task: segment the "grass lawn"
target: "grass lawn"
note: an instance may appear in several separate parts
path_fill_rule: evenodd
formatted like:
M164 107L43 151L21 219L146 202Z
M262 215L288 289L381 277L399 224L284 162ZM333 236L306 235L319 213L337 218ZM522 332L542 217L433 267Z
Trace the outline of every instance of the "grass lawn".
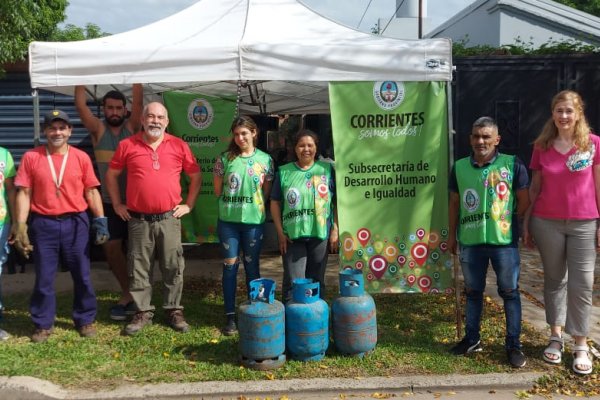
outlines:
M224 337L219 330L224 319L220 283L192 277L185 282L183 301L186 317L193 329L184 334L175 332L164 324L163 313L158 309L153 324L134 337L120 336L124 323L117 323L108 319L108 309L116 299L116 293L98 292L99 309L97 322L98 338L82 339L72 327L71 312L72 294L66 293L58 295L58 313L54 333L46 344L34 344L28 339L33 330L28 311L28 298L25 294L4 299L10 309L5 311L4 327L13 337L0 344L0 375L9 376L25 375L45 379L68 388L103 389L126 383L190 382L197 381L285 379L289 378L395 376L411 374L478 374L494 372L515 372L507 364L504 349L504 318L501 307L487 298L482 329L484 351L468 357L455 357L448 353L449 347L455 342L454 297L442 295L375 295L379 338L376 349L364 358L348 357L337 354L332 343L326 357L320 362L308 363L289 361L277 370L264 372L251 370L241 367L238 360L238 336ZM539 357L547 339L525 322L522 339L528 360L527 366L519 371L558 371L545 365ZM156 286L154 304L161 305L160 287ZM326 294L330 304L337 294L331 291ZM564 374L569 374L562 366Z

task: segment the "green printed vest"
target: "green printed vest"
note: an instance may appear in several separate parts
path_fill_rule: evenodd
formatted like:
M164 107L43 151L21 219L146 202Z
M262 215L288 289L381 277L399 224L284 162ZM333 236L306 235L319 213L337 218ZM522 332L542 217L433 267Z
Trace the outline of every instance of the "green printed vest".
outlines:
M515 157L499 153L493 163L481 168L474 168L469 157L457 161L455 169L460 197L460 207L458 229L459 242L463 245L509 245L512 241L512 217L514 210L514 196L512 189Z
M10 219L10 215L8 205L8 201L7 194L5 188L4 181L8 178L12 178L16 175L16 171L13 159L11 155L7 149L0 147L0 228Z
M300 238L313 238L326 239L328 235L328 223L331 217L332 195L329 188L332 177L330 163L316 162L307 170L302 170L293 162L280 167L279 171L282 196L282 222L284 233L292 240Z
M98 142L94 147L94 154L100 180L101 184L101 189L102 201L106 203L111 203L105 183L105 176L110 162L120 141L133 135L123 126L118 136L114 136L105 124L106 129ZM125 203L126 173L122 173L118 178L121 200Z
M232 160L227 160L227 153L220 155L224 167L223 185L223 191L218 200L219 208L219 220L230 222L252 224L262 224L265 220L265 201L262 186L271 166L270 156L262 151L257 149L253 155L248 157L238 156Z

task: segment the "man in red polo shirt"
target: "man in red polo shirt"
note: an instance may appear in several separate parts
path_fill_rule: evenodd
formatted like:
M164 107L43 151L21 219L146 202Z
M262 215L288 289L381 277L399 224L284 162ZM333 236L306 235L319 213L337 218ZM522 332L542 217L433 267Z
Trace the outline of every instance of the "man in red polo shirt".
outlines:
M30 304L31 317L36 328L31 338L33 342L45 342L52 333L56 311L56 300L54 290L54 282L60 259L71 273L74 285L73 320L76 328L82 337L91 337L97 335L93 323L96 317L97 303L90 276L89 241L90 223L86 212L88 206L94 217L91 227L95 232L97 245L104 243L109 237L106 219L104 215L100 194L97 188L100 184L94 173L90 157L84 152L67 144L73 130L67 113L55 109L45 116L44 127L47 143L24 153L14 184L20 189L17 194L15 220L17 225L14 239L15 247L27 257L33 252L36 278ZM30 222L27 228L28 216Z
M165 131L169 122L166 108L161 103L153 102L144 107L142 118L143 131L120 142L109 166L106 176L107 188L116 214L128 223L130 275L130 292L139 310L123 331L128 335L133 335L152 322L155 307L151 305L152 287L152 268L155 254L158 259L163 279L164 294L163 305L169 325L177 331L185 332L190 328L185 320L180 302L182 293L184 262L181 240L181 217L190 212L194 205L201 185L200 169L187 143ZM124 169L127 175L126 204L122 203L117 179ZM190 177L190 183L186 201L182 203L180 177L182 170Z

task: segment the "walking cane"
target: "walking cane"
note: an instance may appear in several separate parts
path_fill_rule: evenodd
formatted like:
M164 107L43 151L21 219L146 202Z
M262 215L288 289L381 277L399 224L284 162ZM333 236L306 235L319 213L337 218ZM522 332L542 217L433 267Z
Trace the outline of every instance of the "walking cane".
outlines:
M461 301L461 297L459 289L459 273L457 260L457 256L454 252L452 255L453 261L454 278L455 298L456 320L456 331L457 339L461 340L462 336L462 324Z

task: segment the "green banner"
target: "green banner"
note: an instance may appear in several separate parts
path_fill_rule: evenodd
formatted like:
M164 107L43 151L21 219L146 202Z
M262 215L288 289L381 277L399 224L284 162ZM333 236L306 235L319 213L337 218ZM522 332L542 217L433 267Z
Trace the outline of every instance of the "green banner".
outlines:
M448 229L447 185L448 169L448 124L446 82L408 82L382 81L378 82L338 82L329 84L330 102L335 157L337 202L340 228L340 269L361 269L365 278L365 290L374 293L427 293L452 292L452 261L447 247Z
M235 114L236 103L234 98L224 99L195 94L180 92L165 92L163 96L164 103L169 113L169 132L181 138L188 143L201 168L202 174L202 187L194 208L191 213L182 218L182 241L190 243L218 243L216 228L218 213L217 199L214 194L213 185L213 168L217 156L227 148L231 136L229 131ZM188 179L186 175L182 179L183 199L187 195Z

